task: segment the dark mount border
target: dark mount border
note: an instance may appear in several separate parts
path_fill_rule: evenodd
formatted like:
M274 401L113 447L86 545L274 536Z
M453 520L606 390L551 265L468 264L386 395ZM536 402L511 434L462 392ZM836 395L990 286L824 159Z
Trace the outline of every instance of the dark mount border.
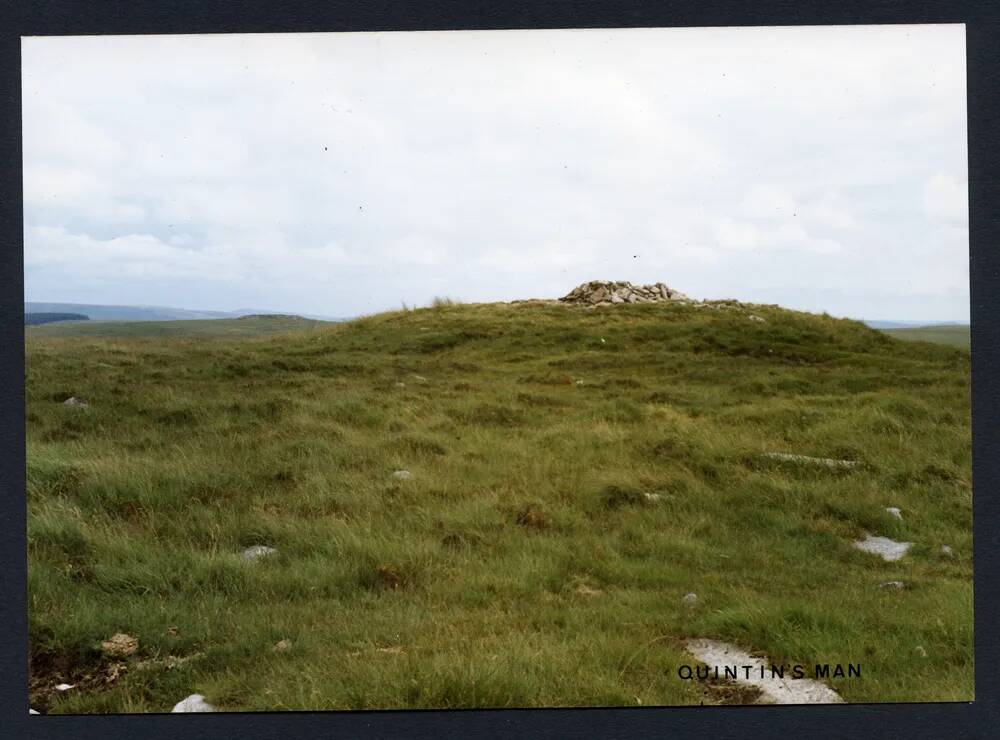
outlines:
M812 0L627 2L438 0L430 2L275 0L10 0L0 8L0 319L0 625L0 724L6 737L128 738L171 737L307 738L326 735L417 738L521 736L566 737L630 737L669 734L680 738L725 735L780 737L890 737L925 738L994 736L1000 715L998 573L1000 565L1000 439L1000 341L1000 322L991 321L991 309L1000 297L1000 175L1000 3L887 0L830 2ZM971 300L972 322L976 667L976 701L971 704L915 704L794 707L490 710L236 714L188 716L152 715L27 718L23 314L23 261L21 191L20 36L114 34L624 27L867 24L967 23Z

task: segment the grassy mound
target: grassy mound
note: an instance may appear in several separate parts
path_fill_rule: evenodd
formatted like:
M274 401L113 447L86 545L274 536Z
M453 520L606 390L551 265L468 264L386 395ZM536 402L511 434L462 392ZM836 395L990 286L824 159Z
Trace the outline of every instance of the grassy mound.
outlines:
M30 639L33 707L55 712L164 711L192 692L231 710L661 704L733 701L733 691L677 678L685 637L728 640L788 664L861 663L863 677L831 681L847 702L969 700L973 694L969 354L961 349L893 339L858 323L763 307L715 306L648 304L599 309L531 302L513 305L443 305L257 338L28 336L27 345ZM850 547L865 531L916 543L907 556L892 564ZM831 469L764 457L770 451L858 461L852 468ZM139 638L139 650L123 660L101 655L100 643L118 632ZM239 554L250 545L274 546L278 552L248 563ZM81 685L63 694L50 689L60 680ZM877 587L894 579L907 584L901 592ZM86 408L63 404L70 395L88 402Z

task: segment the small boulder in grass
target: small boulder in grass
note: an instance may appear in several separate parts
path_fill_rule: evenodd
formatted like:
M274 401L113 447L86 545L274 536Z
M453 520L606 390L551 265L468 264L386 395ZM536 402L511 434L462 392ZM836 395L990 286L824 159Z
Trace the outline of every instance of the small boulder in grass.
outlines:
M685 606L690 608L696 606L698 603L698 596L694 593L687 593L682 597L682 602Z
M62 403L67 406L86 407L89 405L87 402L81 399L74 396L71 396Z
M905 588L905 584L900 581L890 581L879 584L878 589L900 591Z
M206 702L204 696L200 694L192 694L176 704L171 711L171 713L203 713L216 711L214 706Z
M101 643L102 652L107 656L111 658L123 658L135 653L139 646L139 642L136 637L122 633L117 633L107 640Z
M244 560L248 561L252 561L275 554L277 551L276 549L268 546L259 545L255 545L244 550L241 555Z
M946 557L953 557L954 553L953 549L948 545L941 545L940 550L941 554Z
M896 507L886 507L886 511L892 516L900 520L904 519L903 518L900 509Z
M412 474L410 471L403 469L397 470L392 473L392 477L398 480L408 480L412 478Z
M292 645L291 641L287 639L281 639L275 644L273 648L275 652L286 652L291 649Z

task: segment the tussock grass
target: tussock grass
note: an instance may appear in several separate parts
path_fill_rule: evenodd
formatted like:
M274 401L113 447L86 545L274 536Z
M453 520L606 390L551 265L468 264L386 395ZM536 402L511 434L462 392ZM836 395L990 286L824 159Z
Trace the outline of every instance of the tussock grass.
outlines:
M740 700L676 678L684 637L725 639L789 663L862 663L863 678L832 682L846 700L862 702L972 699L971 462L968 352L895 339L854 322L753 306L766 323L750 322L743 312L667 304L629 305L597 310L547 303L460 305L442 300L432 305L290 332L247 336L49 336L34 330L27 338L29 591L33 705L52 712L163 711L191 692L230 710L674 704ZM50 685L111 670L97 646L117 631L137 636L141 647L116 680L54 695ZM865 531L917 543L903 560L889 564L850 547ZM857 468L833 470L761 457L774 451L859 461ZM250 564L239 558L242 549L257 544L278 548L277 554ZM137 661L198 655L181 666L136 669ZM877 589L889 579L907 583L901 593ZM89 402L86 408L62 405L71 394ZM680 601L688 591L699 594L696 609ZM888 505L902 508L902 522L885 513Z

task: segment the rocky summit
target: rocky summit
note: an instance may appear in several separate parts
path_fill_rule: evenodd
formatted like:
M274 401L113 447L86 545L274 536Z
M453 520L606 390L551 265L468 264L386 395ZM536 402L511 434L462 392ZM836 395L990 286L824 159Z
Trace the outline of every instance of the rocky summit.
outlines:
M685 301L690 300L687 296L661 283L649 285L635 285L626 281L592 281L581 285L559 300L565 302L583 304L592 306L627 303L639 303L669 301Z

